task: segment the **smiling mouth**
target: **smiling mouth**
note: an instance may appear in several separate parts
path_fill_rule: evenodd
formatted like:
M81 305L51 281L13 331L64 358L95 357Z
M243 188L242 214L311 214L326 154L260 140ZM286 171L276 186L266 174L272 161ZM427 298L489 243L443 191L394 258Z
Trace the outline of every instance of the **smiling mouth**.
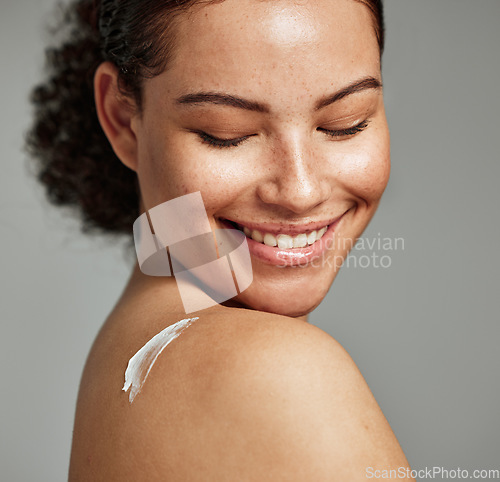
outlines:
M251 229L232 221L224 220L227 223L233 227L245 233L246 236L256 242L271 247L277 247L280 249L304 248L312 245L321 239L328 229L330 225L327 225L317 230L309 231L292 235L286 234L274 234L255 229Z

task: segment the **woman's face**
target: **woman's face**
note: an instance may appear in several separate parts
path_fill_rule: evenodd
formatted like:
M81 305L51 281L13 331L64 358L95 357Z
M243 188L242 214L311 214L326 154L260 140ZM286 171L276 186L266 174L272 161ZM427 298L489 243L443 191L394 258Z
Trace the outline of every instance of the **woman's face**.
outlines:
M388 180L390 165L389 138L382 96L379 51L372 17L368 8L355 0L276 1L226 0L221 3L194 8L178 22L174 56L165 73L145 81L143 111L132 123L138 144L137 169L145 209L149 209L168 200L200 190L213 229L237 225L247 233L253 268L253 284L235 299L246 307L293 316L302 316L316 307L326 294L339 268L340 263L373 216Z

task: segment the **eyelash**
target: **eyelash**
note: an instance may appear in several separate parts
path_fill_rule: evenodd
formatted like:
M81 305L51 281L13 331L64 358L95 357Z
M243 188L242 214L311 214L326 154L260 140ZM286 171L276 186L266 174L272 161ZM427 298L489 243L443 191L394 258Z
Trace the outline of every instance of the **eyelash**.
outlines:
M359 124L350 128L341 130L331 130L319 128L317 130L326 134L334 138L343 137L348 137L353 136L358 133L363 131L369 126L369 121L365 120Z
M196 133L200 138L202 142L212 147L220 149L237 147L253 135L232 139L221 139L210 135L202 131L197 131ZM369 122L366 120L359 124L348 129L336 130L332 130L317 128L318 131L323 132L329 136L334 138L337 137L349 137L365 130L368 126Z
M221 149L235 147L239 145L252 136L245 136L240 138L232 139L223 139L217 138L206 133L201 131L196 132L200 138L202 142L209 145L209 146Z

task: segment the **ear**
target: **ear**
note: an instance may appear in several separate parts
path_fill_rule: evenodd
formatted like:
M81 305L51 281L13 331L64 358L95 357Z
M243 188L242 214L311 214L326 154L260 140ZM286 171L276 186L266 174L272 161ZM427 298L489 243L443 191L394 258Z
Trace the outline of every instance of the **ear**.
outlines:
M97 69L94 78L94 91L97 113L100 124L114 151L117 156L126 166L135 171L137 170L137 140L132 127L132 119L137 116L137 110L133 101L122 94L118 88L118 69L110 62L103 62Z

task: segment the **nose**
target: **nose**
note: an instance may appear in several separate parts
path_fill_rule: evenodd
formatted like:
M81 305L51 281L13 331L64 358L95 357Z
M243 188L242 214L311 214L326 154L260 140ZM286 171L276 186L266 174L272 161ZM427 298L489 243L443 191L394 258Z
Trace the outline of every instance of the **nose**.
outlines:
M267 174L256 190L260 199L265 203L279 206L297 214L306 214L329 198L331 191L326 163L322 161L321 156L316 154L306 141L297 138L295 140L291 139L278 141L266 160L266 165L264 169Z

